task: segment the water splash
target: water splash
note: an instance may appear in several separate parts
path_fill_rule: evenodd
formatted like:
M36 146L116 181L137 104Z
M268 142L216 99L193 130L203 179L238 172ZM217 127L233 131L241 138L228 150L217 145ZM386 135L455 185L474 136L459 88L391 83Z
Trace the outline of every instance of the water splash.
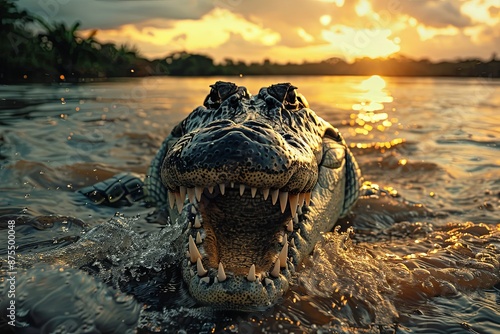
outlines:
M421 223L405 223L395 224L386 235L387 240L360 242L350 239L346 233L333 232L325 234L322 241L317 245L304 270L299 273L299 283L304 289L304 295L316 300L315 309L324 314L332 314L346 322L349 326L364 327L376 324L387 325L398 321L400 317L417 309L427 301L436 296L456 296L460 293L493 286L500 281L500 225L492 226L471 223L459 224L449 224L445 227L435 231L422 229ZM421 234L411 234L418 229Z

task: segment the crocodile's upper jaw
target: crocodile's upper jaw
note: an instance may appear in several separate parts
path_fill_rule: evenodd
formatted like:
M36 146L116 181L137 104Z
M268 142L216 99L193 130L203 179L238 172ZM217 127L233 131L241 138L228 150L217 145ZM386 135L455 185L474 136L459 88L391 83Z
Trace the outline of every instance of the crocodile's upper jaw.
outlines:
M186 236L186 258L183 262L183 276L193 297L199 301L219 308L249 310L272 305L287 289L293 272L304 256L310 253L321 233L332 228L343 208L345 188L345 146L331 126L300 103L294 110L285 104L287 96L280 101L268 92L273 86L263 90L253 99L239 87L215 108L198 108L181 124L182 128L173 130L179 135L170 147L162 167L162 180L169 190L169 202L172 209L177 208L181 214L180 219L188 225ZM206 101L213 103L214 97L209 95ZM336 135L325 135L328 131Z

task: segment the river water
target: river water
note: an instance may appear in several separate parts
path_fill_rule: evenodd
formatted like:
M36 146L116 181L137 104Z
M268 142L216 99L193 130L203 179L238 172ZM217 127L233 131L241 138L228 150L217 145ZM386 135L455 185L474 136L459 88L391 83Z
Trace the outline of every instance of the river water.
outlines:
M17 279L17 290L26 289L18 303L17 320L26 322L50 318L30 310L43 307L32 300L42 300L61 281L72 288L52 294L54 309L62 309L55 322L82 333L98 327L96 317L88 316L84 325L66 312L82 316L83 312L72 299L79 299L85 287L105 291L112 285L122 290L121 308L110 308L105 319L109 324L121 323L119 333L136 328L140 332L209 332L434 333L499 333L500 329L500 116L500 81L482 78L459 79L439 78L342 77L299 77L149 78L78 84L0 86L0 201L1 257L6 259L8 220L15 221L18 263L50 262L25 272L20 268ZM81 200L74 191L122 172L144 174L161 143L175 124L201 103L215 80L232 81L256 94L260 87L280 82L290 82L297 86L316 113L339 128L357 158L365 178L385 190L378 196L361 199L353 213L342 222L354 225L354 231L327 233L297 273L294 285L279 304L266 311L244 314L212 311L194 304L186 294L175 267L173 236L177 233L175 224L165 226L166 218L157 219L154 209L138 205L123 208L97 207ZM82 246L77 240L92 242L92 246ZM85 269L92 277L68 266ZM7 305L5 287L1 307ZM129 318L130 324L124 325L121 317ZM148 268L148 273L139 274L140 268Z

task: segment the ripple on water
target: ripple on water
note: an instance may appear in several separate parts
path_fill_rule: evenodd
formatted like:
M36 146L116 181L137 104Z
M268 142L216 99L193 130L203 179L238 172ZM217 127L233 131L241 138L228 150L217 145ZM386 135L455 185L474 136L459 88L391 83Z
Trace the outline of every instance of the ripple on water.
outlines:
M45 333L88 333L92 332L109 333L134 333L139 318L140 306L131 296L127 296L111 288L87 274L76 269L40 264L28 270L19 270L17 277L21 278L16 283L17 296L16 301L16 333L33 333L34 330ZM7 297L7 284L4 279L0 287L0 307L2 316L6 317L6 310L11 299ZM1 333L11 333L8 325L2 328L0 324Z
M302 294L322 303L314 303L316 308L319 304L318 312L342 319L350 326L365 328L371 325L389 325L416 311L433 297L446 295L448 303L455 303L457 297L463 298L463 293L493 286L500 281L500 226L492 227L487 225L467 223L468 224L450 224L442 229L428 231L427 235L415 239L406 237L388 242L353 243L345 234L327 233L316 247L314 253L306 264L306 268L298 274L299 285L306 291ZM440 328L440 321L434 319L427 325L424 315L418 325L424 325L434 329ZM414 224L404 223L399 225L401 236L408 235L408 229L415 229ZM446 332L445 323L450 323L448 318L443 321L441 331ZM487 317L489 307L484 307L481 312ZM298 293L301 289L293 288Z

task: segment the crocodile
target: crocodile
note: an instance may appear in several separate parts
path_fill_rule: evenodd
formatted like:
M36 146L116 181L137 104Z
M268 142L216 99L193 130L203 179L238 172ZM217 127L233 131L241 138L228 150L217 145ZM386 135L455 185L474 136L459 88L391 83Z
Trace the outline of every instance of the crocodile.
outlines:
M358 199L362 177L356 161L338 130L311 110L305 97L290 83L280 83L261 88L257 95L251 95L246 88L230 82L217 81L212 87L203 104L195 109L174 128L162 144L147 173L144 182L136 177L122 175L79 191L96 202L113 205L125 200L131 202L143 200L155 206L168 208L171 221L180 222L185 228L181 269L183 278L192 297L200 303L218 309L248 310L265 309L276 303L288 289L295 271L305 256L311 253L322 233L331 230L339 218L346 215Z

